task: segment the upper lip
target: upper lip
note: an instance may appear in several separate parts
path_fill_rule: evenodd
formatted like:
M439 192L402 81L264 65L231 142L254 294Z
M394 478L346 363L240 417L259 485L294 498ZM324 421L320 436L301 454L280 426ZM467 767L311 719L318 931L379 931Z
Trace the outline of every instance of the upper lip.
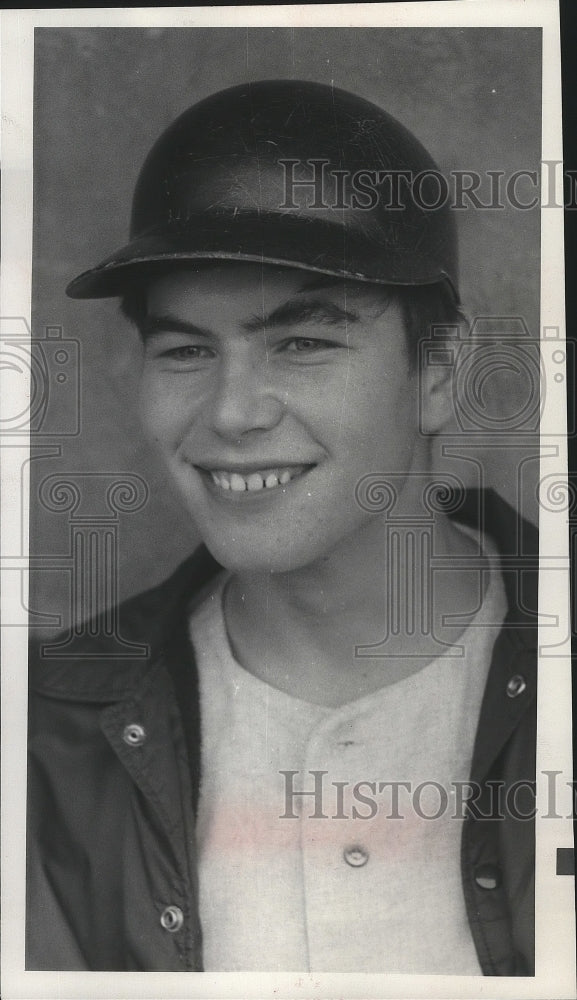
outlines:
M245 463L220 461L218 462L191 462L196 467L208 472L225 471L242 475L246 475L268 469L282 469L299 468L303 466L310 466L316 464L315 462L305 461L300 462L271 459L264 459L257 462Z

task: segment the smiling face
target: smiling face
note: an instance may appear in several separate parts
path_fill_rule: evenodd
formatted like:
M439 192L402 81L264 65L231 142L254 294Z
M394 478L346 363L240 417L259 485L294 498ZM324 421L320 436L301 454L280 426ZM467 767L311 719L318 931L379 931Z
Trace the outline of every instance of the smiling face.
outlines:
M362 509L355 500L355 486L366 473L427 471L428 443L418 431L418 376L409 363L405 332L397 305L384 303L382 292L368 285L331 283L297 269L231 263L194 270L180 270L155 279L148 288L147 317L143 325L144 355L141 383L141 412L148 434L157 446L208 548L221 564L237 571L288 571L307 566L345 549L351 543L373 547L378 518ZM407 504L414 480L406 478Z

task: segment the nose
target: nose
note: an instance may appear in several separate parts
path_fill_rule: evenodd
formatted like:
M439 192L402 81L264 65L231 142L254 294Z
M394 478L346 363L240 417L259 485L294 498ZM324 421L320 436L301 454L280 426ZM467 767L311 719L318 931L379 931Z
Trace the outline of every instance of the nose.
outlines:
M213 387L209 411L209 418L212 429L222 438L237 441L250 432L270 430L275 427L282 417L284 408L282 398L271 383L266 370L254 363L254 359L247 358L223 361Z

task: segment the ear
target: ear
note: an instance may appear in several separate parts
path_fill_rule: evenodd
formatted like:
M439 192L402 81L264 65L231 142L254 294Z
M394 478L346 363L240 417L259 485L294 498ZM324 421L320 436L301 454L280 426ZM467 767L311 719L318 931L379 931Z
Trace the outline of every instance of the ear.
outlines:
M454 364L450 356L453 352L442 352L437 349L437 357L423 357L419 372L420 388L420 424L422 433L432 435L439 433L451 420L454 414L453 393Z

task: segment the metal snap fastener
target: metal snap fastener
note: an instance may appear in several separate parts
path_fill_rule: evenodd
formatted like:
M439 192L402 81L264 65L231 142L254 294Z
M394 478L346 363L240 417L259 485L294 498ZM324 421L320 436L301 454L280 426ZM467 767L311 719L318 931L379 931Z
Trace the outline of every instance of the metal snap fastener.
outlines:
M178 906L172 905L168 905L163 911L160 918L161 927L171 933L174 933L180 930L184 922L184 918L182 910Z
M481 888L485 890L493 890L499 887L501 883L501 871L496 865L486 864L478 866L475 870L474 875L476 884Z
M138 724L129 724L124 728L122 736L125 743L130 746L139 746L143 744L146 738L146 733L143 727Z
M363 848L357 845L355 845L344 849L343 856L347 864L348 864L352 867L362 867L367 864L369 857L368 852Z
M506 691L509 698L515 698L524 692L527 686L525 679L522 675L518 674L511 677L507 685Z

